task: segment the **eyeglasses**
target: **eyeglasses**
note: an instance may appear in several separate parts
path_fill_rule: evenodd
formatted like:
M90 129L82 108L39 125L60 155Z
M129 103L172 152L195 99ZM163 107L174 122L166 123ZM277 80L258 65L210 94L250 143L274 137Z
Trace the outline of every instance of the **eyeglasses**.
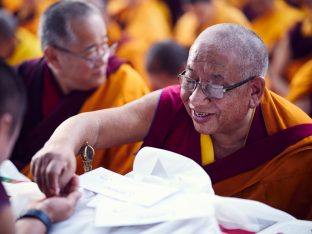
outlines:
M94 66L96 62L100 59L107 58L115 51L117 44L115 43L110 47L106 42L101 48L102 52L95 55L89 56L84 56L78 53L63 47L55 44L52 45L54 48L65 53L67 53L84 60L90 64L90 65Z
M258 76L253 76L239 82L235 84L228 86L215 85L210 83L210 82L197 81L188 77L185 75L186 71L185 69L181 74L178 75L179 80L180 78L181 88L189 92L194 92L196 89L198 85L200 85L203 92L206 96L210 98L221 99L224 97L224 93L225 93L238 87L252 80Z

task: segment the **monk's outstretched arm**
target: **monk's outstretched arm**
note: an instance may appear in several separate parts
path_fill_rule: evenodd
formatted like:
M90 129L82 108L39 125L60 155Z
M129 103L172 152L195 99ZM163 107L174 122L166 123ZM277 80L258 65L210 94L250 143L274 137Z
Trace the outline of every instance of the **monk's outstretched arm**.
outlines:
M31 166L34 179L42 191L48 195L58 195L74 175L76 168L76 161L75 157L78 153L80 148L87 142L96 148L105 148L117 145L143 140L147 134L153 119L160 95L160 91L156 91L126 105L121 107L102 110L91 112L83 113L70 118L63 122L55 131L51 137L46 143L42 149L36 153L32 160Z

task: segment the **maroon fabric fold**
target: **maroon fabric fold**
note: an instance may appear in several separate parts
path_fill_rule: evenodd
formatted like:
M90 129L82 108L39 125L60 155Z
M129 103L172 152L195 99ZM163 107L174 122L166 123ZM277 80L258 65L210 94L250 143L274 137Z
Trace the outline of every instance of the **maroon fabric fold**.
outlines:
M124 61L115 56L111 56L109 59L107 70L107 76L108 76L113 73L117 71L120 66L125 63Z
M164 89L160 97L159 103L151 126L142 146L143 147L147 146L164 149L192 158L195 161L200 164L201 160L200 135L193 127L192 119L189 116L180 98L180 86L173 86Z
M247 171L251 170L264 163L272 159L283 151L288 147L296 143L304 138L312 135L312 124L302 124L291 127L260 140L252 144L248 145L223 159L215 161L215 162L204 167L205 170L209 175L213 183L215 183Z

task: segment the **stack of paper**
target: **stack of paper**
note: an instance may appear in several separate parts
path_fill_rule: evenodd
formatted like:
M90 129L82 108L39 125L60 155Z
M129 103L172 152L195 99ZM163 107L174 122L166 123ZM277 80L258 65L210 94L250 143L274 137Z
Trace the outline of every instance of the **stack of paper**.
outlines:
M134 169L128 176L123 176L110 171L103 168L99 168L81 176L80 177L80 185L84 188L99 194L87 206L96 208L95 222L95 226L100 227L127 226L149 224L175 220L188 219L199 217L214 217L214 211L211 197L213 194L210 179L206 173L194 162L177 154L162 150L151 148L144 148L137 156L134 165Z

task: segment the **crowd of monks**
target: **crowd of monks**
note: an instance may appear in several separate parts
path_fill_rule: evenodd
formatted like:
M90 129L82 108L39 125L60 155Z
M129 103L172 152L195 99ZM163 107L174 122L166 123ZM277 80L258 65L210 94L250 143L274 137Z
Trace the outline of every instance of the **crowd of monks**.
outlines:
M209 0L202 1L172 0L86 0L98 6L102 12L106 22L110 44L117 43L115 54L132 65L150 86L148 70L146 70L145 57L151 45L167 40L171 40L188 49L200 32L211 25L224 22L241 24L255 31L264 41L270 52L270 69L267 79L269 88L282 96L286 97L311 115L312 111L310 98L311 92L311 83L309 78L311 73L312 43L312 4L310 0ZM18 21L15 33L15 47L9 54L1 55L9 64L16 65L26 60L42 56L39 40L37 36L38 26L40 17L46 8L58 0L2 0L0 3L2 8L14 15Z
M258 200L288 212L300 218L311 219L311 209L299 204L302 196L305 200L301 204L310 204L305 191L297 191L298 180L310 185L310 170L308 166L311 155L310 134L311 129L305 126L293 127L303 123L310 124L312 113L312 0L76 0L82 2L87 2L89 7L77 6L85 10L83 19L68 18L72 33L77 35L80 44L89 39L96 41L96 55L89 57L79 54L76 46L59 43L43 42L42 22L48 22L48 12L58 0L0 0L0 59L14 68L26 84L28 105L17 142L12 152L11 160L26 175L31 177L30 163L33 157L48 141L56 128L64 121L77 114L105 109L117 109L121 106L131 109L127 104L147 94L155 98L154 107L158 112L148 120L151 126L143 145L168 149L183 155L187 155L203 166L211 178L217 195L241 197ZM221 23L232 23L244 26L259 35L268 52L270 65L265 80L266 87L259 107L255 108L252 115L253 122L243 144L244 148L236 154L240 160L217 163L218 156L228 153L214 151L210 152L204 145L213 149L211 138L204 138L207 134L198 133L181 103L179 86L164 87L179 83L178 75L183 78L187 60L192 61L192 55L188 58L187 54L194 41L206 28ZM102 166L124 175L131 170L135 154L143 144L135 141L143 139L139 130L138 136L124 137L134 139L131 144L103 144L105 150L96 150L96 156L93 162L94 167ZM88 78L92 79L98 63L106 72L99 72L104 78L101 83L96 84L84 82ZM290 197L280 196L286 187L290 191L296 191L296 204L289 206ZM258 142L256 147L266 149L264 158L262 151L256 152L253 158L249 157L254 142ZM61 52L74 56L77 60L55 60ZM83 161L77 157L77 167L76 174L83 174ZM298 130L307 134L288 142L283 139L291 139ZM163 88L162 94L157 97L149 92ZM295 163L305 168L301 174L297 174ZM192 140L197 147L190 154L189 145ZM284 178L287 173L298 176L291 180ZM282 96L301 108L304 112L278 96ZM130 126L126 126L124 132L136 133ZM189 136L183 138L183 144L177 144L177 139L182 136ZM114 127L113 117L106 125ZM192 129L191 134L183 134L185 129ZM283 131L285 138L278 138L278 133ZM235 159L235 152L230 152L229 158ZM270 200L266 198L267 191L272 192ZM184 130L178 123L187 123ZM166 131L173 130L170 139ZM141 107L148 100L143 97ZM58 29L51 27L55 35ZM302 176L306 169L308 177ZM265 180L257 175L266 175ZM293 107L298 112L292 114ZM261 141L262 137L271 141ZM227 38L222 38L224 45ZM246 160L245 166L240 162ZM55 19L63 18L54 15ZM303 158L299 163L298 156ZM104 62L106 54L110 54ZM110 136L114 140L114 132ZM121 142L127 141L121 137Z

